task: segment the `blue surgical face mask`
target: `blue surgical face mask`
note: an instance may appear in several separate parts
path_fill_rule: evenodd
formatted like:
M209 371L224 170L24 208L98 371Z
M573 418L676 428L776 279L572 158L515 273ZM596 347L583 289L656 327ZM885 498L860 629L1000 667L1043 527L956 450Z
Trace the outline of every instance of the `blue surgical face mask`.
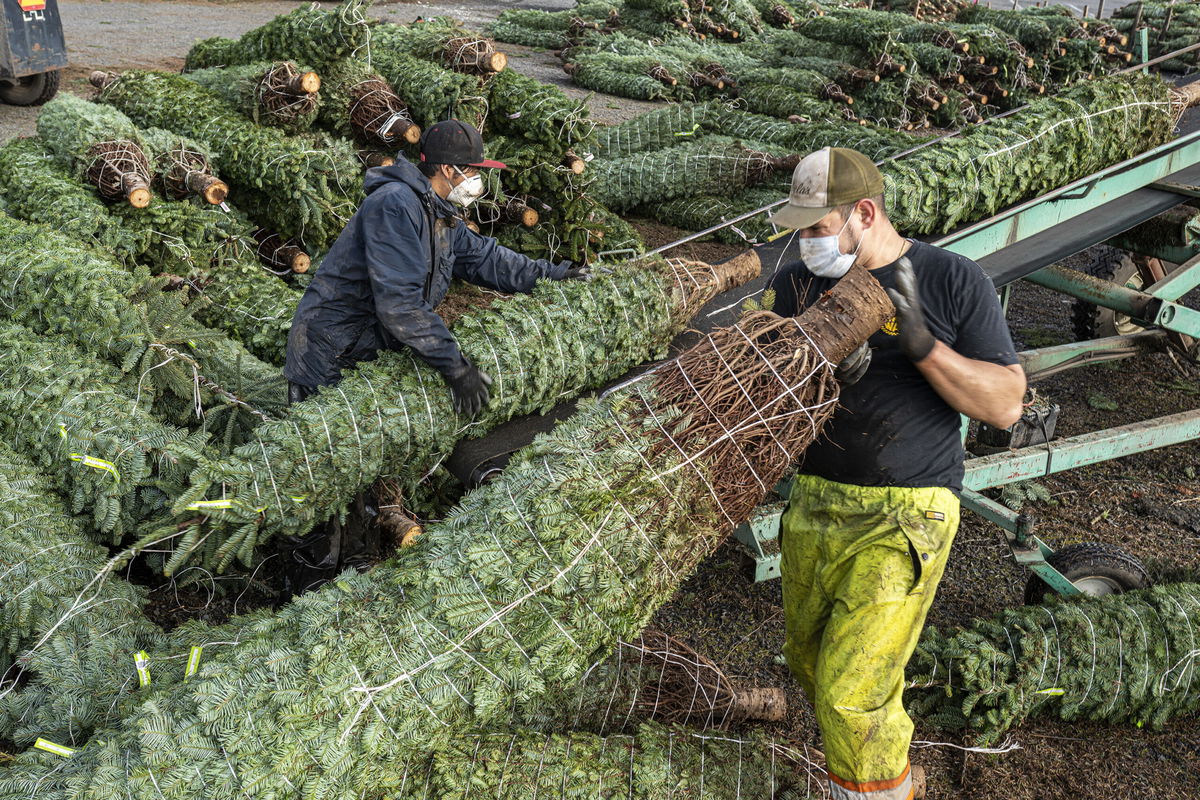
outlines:
M862 243L861 237L854 252L847 254L841 252L839 241L841 233L845 230L851 220L849 216L837 234L828 236L804 238L799 239L799 254L805 265L814 275L825 278L838 279L845 275L855 262Z

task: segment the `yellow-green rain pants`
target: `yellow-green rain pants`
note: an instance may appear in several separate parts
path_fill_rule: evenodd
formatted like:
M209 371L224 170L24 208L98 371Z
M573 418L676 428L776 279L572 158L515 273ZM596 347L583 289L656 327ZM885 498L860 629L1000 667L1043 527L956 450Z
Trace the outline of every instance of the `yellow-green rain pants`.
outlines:
M913 795L908 756L913 726L902 705L905 666L912 654L945 566L959 521L958 497L946 488L867 487L843 484L808 475L797 475L781 528L781 573L786 625L785 658L813 705L823 738L833 800L907 800Z

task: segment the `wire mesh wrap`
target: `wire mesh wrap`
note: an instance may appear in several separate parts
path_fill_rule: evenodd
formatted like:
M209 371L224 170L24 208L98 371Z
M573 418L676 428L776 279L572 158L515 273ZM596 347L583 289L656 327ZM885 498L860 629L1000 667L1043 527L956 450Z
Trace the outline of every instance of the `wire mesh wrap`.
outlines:
M106 87L99 96L104 102L122 109L143 126L161 127L192 137L207 146L222 175L234 185L240 205L260 223L319 250L333 241L357 207L362 195L361 172L349 143L326 139L290 137L274 129L257 126L240 116L218 96L178 75L130 70Z
M228 186L217 177L205 148L197 142L161 129L152 128L141 132L147 151L153 155L161 189L168 197L179 200L195 193L209 203L216 204L223 202L228 196Z
M546 688L577 679L597 657L642 628L646 620L730 529L726 516L754 501L735 477L731 486L710 491L712 479L732 458L752 460L756 483L775 483L766 465L791 462L836 403L832 365L869 336L893 313L884 293L864 270L854 270L804 318L783 320L759 314L602 400L585 403L577 414L518 453L498 479L474 491L445 522L432 526L404 556L362 575L348 574L272 615L240 620L212 632L238 644L207 643L204 667L188 681L148 692L125 719L48 772L36 752L17 755L0 776L0 797L13 797L37 779L40 797L55 800L100 782L118 794L131 792L146 774L179 796L235 797L253 785L256 792L365 797L384 786L405 792L403 763L445 745L454 728L499 726L546 697ZM755 394L747 404L734 398L739 384ZM645 778L669 786L671 768ZM756 450L736 442L779 438ZM688 395L670 393L682 383Z
M421 129L413 121L406 106L381 79L367 79L351 87L348 114L351 126L360 140L384 146L394 146L398 144L414 144L420 139Z
M140 264L187 282L188 287L204 296L196 315L205 325L225 332L264 361L282 364L287 330L300 293L263 270L254 257L253 227L235 208L221 209L189 203L156 203L143 210L124 205L105 206L93 192L71 178L65 167L49 157L37 139L14 140L0 149L0 190L6 198L8 214L34 223L54 219L57 229L84 242L102 245L125 265ZM249 384L234 391L248 391Z
M649 628L634 639L620 642L611 657L588 668L583 679L572 686L556 687L536 711L544 716L518 720L521 725L539 730L556 732L587 731L604 735L635 729L641 722L650 721L724 729L734 723L750 719L782 720L786 712L786 696L782 689L762 689L737 686L715 663L672 636Z
M183 71L192 71L200 68L240 65L264 61L292 61L319 69L339 59L353 55L366 47L370 37L368 21L363 11L368 4L363 0L350 0L330 10L323 10L315 3L308 7L300 7L244 34L237 40L215 37L199 41L188 51Z
M41 736L71 746L83 744L90 730L105 719L116 698L130 691L134 678L131 655L160 641L163 633L143 616L144 591L106 573L107 548L94 543L83 533L81 523L68 515L46 480L29 459L1 443L0 458L0 559L6 567L0 573L0 671L0 736L25 747ZM115 664L126 665L125 670L113 670Z
M1187 583L1166 585L1100 598L1074 598L1045 605L1013 609L954 631L927 630L907 671L906 704L916 713L942 727L969 727L982 743L996 743L1003 733L1032 715L1053 715L1065 720L1084 719L1160 727L1168 720L1200 709L1200 620L1200 585Z
M473 423L454 415L443 379L407 352L383 352L377 360L361 363L337 385L289 408L288 419L258 427L255 440L222 461L205 463L192 477L191 487L173 499L179 516L150 529L139 546L164 538L162 545L174 550L170 571L198 557L208 566L224 570L236 559L252 564L255 547L275 535L298 535L337 512L380 476L394 475L406 489L443 458L462 435L479 435L513 416L543 410L624 373L632 367L659 355L698 307L721 291L755 277L760 267L754 255L714 268L707 265L672 265L654 260L626 265L611 276L591 282L544 282L531 293L495 302L486 309L459 319L452 330L465 355L494 377L491 402ZM232 500L232 506L199 519L187 507L206 498Z

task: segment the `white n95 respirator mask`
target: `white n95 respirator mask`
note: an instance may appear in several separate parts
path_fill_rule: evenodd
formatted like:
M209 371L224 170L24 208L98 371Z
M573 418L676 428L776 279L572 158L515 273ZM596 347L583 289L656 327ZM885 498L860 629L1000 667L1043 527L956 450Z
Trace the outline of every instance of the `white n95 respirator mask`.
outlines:
M484 185L482 176L478 174L469 177L455 166L455 171L464 178L459 184L453 187L447 197L448 201L462 207L467 207L484 195Z

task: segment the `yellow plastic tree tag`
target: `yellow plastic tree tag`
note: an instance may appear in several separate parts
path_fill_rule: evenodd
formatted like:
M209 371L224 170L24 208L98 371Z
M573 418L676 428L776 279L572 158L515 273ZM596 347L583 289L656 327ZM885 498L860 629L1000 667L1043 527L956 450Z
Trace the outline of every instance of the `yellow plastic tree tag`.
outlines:
M75 453L70 453L70 459L81 463L89 467L99 470L109 472L113 477L115 482L120 482L120 474L116 467L112 462L86 455Z
M63 757L70 758L77 750L63 745L58 744L42 738L38 738L35 742L34 747L38 749L58 755Z
M188 505L186 510L225 510L233 508L234 502L232 499L222 499L218 500L201 500Z
M139 651L135 656L135 666L138 676L140 686L145 687L151 684L151 678L149 670L149 657L146 651Z
M200 646L191 646L185 670L185 679L189 678L197 672L201 660L203 648Z

